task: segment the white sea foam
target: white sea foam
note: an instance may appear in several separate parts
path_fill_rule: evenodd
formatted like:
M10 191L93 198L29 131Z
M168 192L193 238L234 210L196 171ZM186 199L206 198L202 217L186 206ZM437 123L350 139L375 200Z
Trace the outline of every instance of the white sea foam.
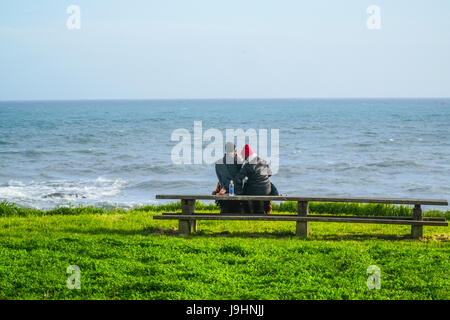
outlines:
M6 185L0 187L0 200L5 200L24 205L30 205L42 207L52 207L56 205L62 205L73 202L81 202L92 203L119 196L128 181L121 179L110 179L102 177L98 177L97 179L65 180L35 181L31 181L27 182L23 181L10 180Z

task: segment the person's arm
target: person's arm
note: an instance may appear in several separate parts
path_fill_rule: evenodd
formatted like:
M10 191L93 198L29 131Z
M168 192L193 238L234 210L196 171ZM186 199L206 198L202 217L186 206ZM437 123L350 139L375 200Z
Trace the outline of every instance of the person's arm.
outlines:
M269 177L273 176L272 175L272 171L267 161L263 160L261 160L261 163L262 165L260 173L263 175L267 175Z
M226 165L222 164L216 164L215 168L216 170L216 174L219 181L220 187L220 191L216 194L218 195L222 195L226 193L228 193L229 189L230 180L233 178L230 176L226 167Z
M266 162L267 169L267 173L268 177L271 177L272 175L272 171L270 165Z
M243 194L243 186L245 178L251 176L252 166L248 163L244 163L241 168L241 169L237 175L236 175L234 183L235 183L235 193L238 194Z
M223 180L222 175L220 169L221 164L216 164L215 167L216 175L220 185L221 190L223 188L225 187L222 184Z
M212 193L212 195L217 195L215 194L219 193L220 189L220 184L218 181L216 188Z

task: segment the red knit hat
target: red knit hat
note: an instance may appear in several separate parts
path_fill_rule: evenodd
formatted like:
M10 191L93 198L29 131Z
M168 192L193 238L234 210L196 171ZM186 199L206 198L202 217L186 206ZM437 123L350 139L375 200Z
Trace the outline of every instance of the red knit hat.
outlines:
M251 155L254 153L252 149L249 145L250 144L246 144L243 149L242 148L241 154L244 158L245 159L246 159Z

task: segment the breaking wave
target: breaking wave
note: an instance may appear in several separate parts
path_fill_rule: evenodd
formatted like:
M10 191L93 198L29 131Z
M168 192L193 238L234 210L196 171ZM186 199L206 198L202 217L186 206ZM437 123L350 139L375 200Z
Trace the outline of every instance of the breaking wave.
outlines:
M106 199L111 199L119 196L121 192L128 182L122 179L110 179L99 177L97 179L65 180L33 181L23 181L11 180L6 184L0 186L0 201L4 200L26 206L41 207L53 207L57 205L64 205L76 202L77 203L93 204L99 201L103 201Z

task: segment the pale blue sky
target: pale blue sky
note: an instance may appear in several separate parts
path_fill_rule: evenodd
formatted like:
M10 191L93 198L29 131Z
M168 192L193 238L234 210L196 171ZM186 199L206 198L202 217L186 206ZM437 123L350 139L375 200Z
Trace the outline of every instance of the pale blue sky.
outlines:
M360 97L450 97L450 1L446 0L327 0L302 1L294 0L229 0L225 1L211 0L120 1L116 0L38 0L2 0L0 6L0 100L57 99L245 98ZM81 7L81 30L67 30L67 8L71 3ZM366 28L367 7L374 4L381 8L381 30L370 30Z

